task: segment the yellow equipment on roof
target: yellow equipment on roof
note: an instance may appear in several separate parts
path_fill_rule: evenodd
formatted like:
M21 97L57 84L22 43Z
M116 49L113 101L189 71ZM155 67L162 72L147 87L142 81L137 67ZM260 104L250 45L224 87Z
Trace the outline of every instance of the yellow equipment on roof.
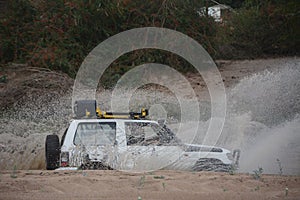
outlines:
M97 107L96 112L98 118L111 119L145 119L148 114L148 110L143 108L140 113L133 112L125 113L118 113L106 112L102 112L99 107Z
M76 118L91 118L110 119L142 119L146 118L147 115L148 117L148 110L143 108L140 112L118 113L120 112L109 112L101 111L101 110L97 105L96 100L77 100L79 101L75 101L74 110L74 111Z

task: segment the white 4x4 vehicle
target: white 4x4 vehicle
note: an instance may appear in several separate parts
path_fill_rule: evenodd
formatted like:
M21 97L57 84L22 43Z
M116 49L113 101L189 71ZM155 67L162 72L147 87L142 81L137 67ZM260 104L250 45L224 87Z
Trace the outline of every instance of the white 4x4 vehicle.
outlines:
M146 109L139 113L117 114L98 112L98 118L90 118L82 119L83 112L90 114L87 110L95 110L96 103L92 101L81 101L77 103L76 115L81 117L81 119L74 119L65 132L60 143L57 135L48 135L46 139L46 169L51 170L59 168L64 169L113 169L131 171L148 171L160 169L189 170L200 170L226 171L237 167L239 156L239 151L235 150L233 154L228 150L223 148L200 145L182 143L176 136L165 124L143 119L147 114Z

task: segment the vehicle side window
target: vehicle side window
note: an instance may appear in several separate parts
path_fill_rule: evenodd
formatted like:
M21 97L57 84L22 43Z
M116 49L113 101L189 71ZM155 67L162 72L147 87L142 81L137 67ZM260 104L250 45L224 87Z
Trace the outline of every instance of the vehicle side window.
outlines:
M157 145L159 142L159 136L157 131L153 127L152 123L138 122L125 122L125 131L126 135L127 145L132 146L140 146Z
M90 122L88 123L80 123L78 124L74 139L74 143L75 145L96 146L109 145L113 145L115 144L116 136L116 123L114 122Z

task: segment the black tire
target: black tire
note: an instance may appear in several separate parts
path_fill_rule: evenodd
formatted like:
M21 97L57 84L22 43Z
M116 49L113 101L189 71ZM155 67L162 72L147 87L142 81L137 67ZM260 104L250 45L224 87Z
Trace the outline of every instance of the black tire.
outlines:
M198 160L192 168L192 170L197 171L207 171L224 172L229 172L229 171L232 167L231 165L227 165L222 163L222 161L217 159L211 158L202 158Z
M45 145L45 149L46 165L46 169L49 170L53 170L59 167L60 150L59 137L56 135L47 135Z

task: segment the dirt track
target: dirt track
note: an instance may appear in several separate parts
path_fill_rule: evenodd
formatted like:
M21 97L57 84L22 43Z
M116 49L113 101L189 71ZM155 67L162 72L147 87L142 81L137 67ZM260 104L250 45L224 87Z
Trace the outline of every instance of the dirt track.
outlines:
M262 175L260 180L256 180L252 175L242 174L231 175L227 173L193 172L160 171L142 174L134 174L116 171L14 171L1 171L0 182L0 199L101 199L122 199L126 200L143 199L222 199L252 199L299 199L300 195L300 176L288 176Z

